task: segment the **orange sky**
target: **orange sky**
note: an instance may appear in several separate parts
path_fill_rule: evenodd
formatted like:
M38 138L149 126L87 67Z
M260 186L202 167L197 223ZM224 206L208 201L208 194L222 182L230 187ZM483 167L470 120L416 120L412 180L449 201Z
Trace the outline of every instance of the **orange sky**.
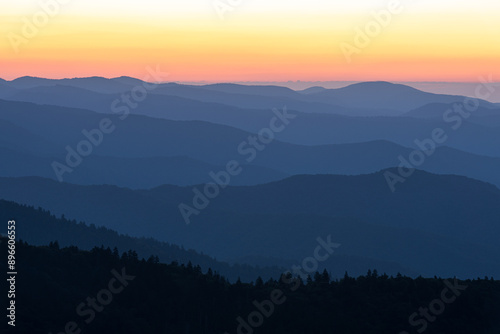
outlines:
M55 78L93 76L114 77L124 75L143 78L146 67L159 65L163 70L170 73L171 81L283 81L292 80L315 81L343 80L434 81L477 81L478 77L492 74L496 82L500 76L500 6L497 1L477 0L472 8L469 2L443 0L439 7L433 1L421 0L417 3L401 1L385 26L375 23L373 12L388 11L391 1L361 0L354 5L341 5L312 0L307 6L295 0L280 1L241 0L241 4L224 13L222 20L211 1L191 0L199 5L195 10L180 1L128 0L106 2L106 7L95 0L83 2L64 0L68 4L62 5L53 0L45 0L58 4L46 10L52 15L43 14L39 4L24 5L0 4L1 35L5 36L0 42L0 78L11 79L26 75ZM369 26L379 29L369 36L367 45L356 44L357 28L363 31ZM346 48L355 51L349 56L344 55Z

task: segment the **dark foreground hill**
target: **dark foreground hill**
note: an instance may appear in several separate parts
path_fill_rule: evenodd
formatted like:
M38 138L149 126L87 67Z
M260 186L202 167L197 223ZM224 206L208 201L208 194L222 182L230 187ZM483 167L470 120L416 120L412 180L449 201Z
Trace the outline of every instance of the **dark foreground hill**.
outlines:
M277 267L253 267L248 265L230 264L219 261L209 256L191 249L185 249L181 246L174 245L151 238L134 238L103 227L97 227L93 224L88 225L83 222L78 223L74 220L69 220L63 217L57 218L41 208L37 209L12 202L0 200L0 220L5 222L14 219L17 223L17 236L24 241L34 245L46 245L52 242L57 242L61 247L76 246L83 250L90 250L95 247L105 246L120 251L126 251L132 249L141 257L147 258L151 256L157 256L162 263L176 262L183 265L193 263L199 266L205 272L210 268L217 271L232 282L240 279L245 282L250 282L258 276L278 278L284 269Z
M73 245L85 250L89 250L97 246L116 248L120 250L135 249L140 257L158 256L160 261L166 263L175 261L181 264L193 263L200 266L205 273L209 267L217 271L234 283L238 278L245 282L250 282L258 276L278 278L285 268L289 268L303 259L294 257L298 250L286 255L285 249L280 253L271 253L266 256L238 256L245 253L246 247L243 253L234 252L234 257L230 264L191 249L185 249L182 245L178 246L149 237L134 237L120 234L105 227L97 227L93 224L88 225L83 222L77 223L75 219L69 220L64 217L58 218L41 208L37 209L12 202L0 200L0 220L5 221L14 219L18 222L17 229L17 237L34 245L45 245L56 240L62 246L69 246ZM341 277L345 271L356 274L363 274L370 268L376 267L387 272L399 273L416 276L417 274L395 263L365 257L358 255L348 255L340 253L335 253L326 261L321 262L321 268L328 268L335 277ZM252 241L239 239L237 243L244 244ZM169 240L170 236L160 236L160 240ZM278 255L284 258L273 257ZM298 247L299 251L304 247Z
M40 248L18 242L16 251L18 256L18 274L16 284L16 329L8 328L7 333L31 334L72 332L133 334L166 333L200 334L217 333L270 333L274 334L315 333L351 334L382 333L439 333L477 334L498 333L500 329L498 319L500 295L500 283L489 278L463 281L453 279L390 277L370 271L367 275L356 278L347 277L337 281L331 281L327 272L317 273L305 281L285 275L278 280L265 281L258 279L252 284L229 284L224 278L210 270L207 274L202 274L199 267L160 263L153 257L141 261L133 250L121 255L109 249L96 248L89 252L72 247L60 249L56 243ZM6 239L1 239L2 253L6 253Z

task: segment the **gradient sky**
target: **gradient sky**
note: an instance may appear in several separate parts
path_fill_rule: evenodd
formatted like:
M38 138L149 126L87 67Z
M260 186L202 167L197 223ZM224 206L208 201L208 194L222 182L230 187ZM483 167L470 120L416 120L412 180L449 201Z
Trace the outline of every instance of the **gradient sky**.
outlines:
M170 81L281 81L294 80L317 81L345 80L350 81L378 80L399 81L477 81L479 76L493 75L494 81L500 81L500 0L428 0L400 1L402 8L401 13L393 15L389 24L371 38L368 46L360 48L348 64L340 48L342 42L354 46L355 28L365 29L366 24L373 21L371 12L385 9L391 1L369 0L307 0L243 0L221 19L210 0L66 0L46 22L41 22L37 32L29 36L23 35L24 20L32 22L35 14L41 11L41 3L51 3L57 0L25 1L0 1L0 78L11 79L26 75L55 78L93 76L113 77L127 75L142 78L146 73L145 67L159 65L162 70L170 73ZM11 42L14 38L24 38L16 51Z

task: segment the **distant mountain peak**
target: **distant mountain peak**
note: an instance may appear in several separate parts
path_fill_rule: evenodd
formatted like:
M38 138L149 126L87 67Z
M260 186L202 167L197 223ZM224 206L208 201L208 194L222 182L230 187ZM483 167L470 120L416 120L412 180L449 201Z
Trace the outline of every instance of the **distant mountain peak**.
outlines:
M111 80L124 84L130 84L132 85L141 84L143 81L139 79L133 77L127 76L121 76L119 77L111 78Z
M326 88L319 86L315 86L299 91L298 92L302 94L312 94L321 92L326 90Z
M366 89L389 89L393 90L398 89L403 89L407 91L421 92L421 91L412 87L406 85L393 83L385 81L370 81L368 82L363 82L352 84L343 88L339 88L339 90L346 89L352 89L356 88L357 89L361 88Z
M31 80L44 81L50 81L54 79L52 79L44 78L32 76L24 76L11 80L11 82L18 82Z

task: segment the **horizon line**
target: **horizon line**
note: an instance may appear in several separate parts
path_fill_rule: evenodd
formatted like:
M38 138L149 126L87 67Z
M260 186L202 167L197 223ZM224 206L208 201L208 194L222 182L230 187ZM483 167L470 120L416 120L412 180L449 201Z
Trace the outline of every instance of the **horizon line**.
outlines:
M27 78L51 80L67 80L82 79L99 78L111 80L114 79L127 78L150 83L158 83L162 84L169 83L189 83L212 84L237 83L304 83L368 83L382 82L387 83L431 83L458 84L460 83L465 84L471 84L478 83L478 81L425 81L414 80L416 81L409 80L401 81L377 80L297 80L271 81L261 80L239 81L240 80L232 81L212 81L206 80L184 81L168 81L158 82L146 81L136 77L125 75L115 77L111 77L96 75L77 77L44 77L28 75L24 75L11 79L7 79L0 77L0 80L11 82L20 79ZM500 81L494 81L493 83L500 83Z

